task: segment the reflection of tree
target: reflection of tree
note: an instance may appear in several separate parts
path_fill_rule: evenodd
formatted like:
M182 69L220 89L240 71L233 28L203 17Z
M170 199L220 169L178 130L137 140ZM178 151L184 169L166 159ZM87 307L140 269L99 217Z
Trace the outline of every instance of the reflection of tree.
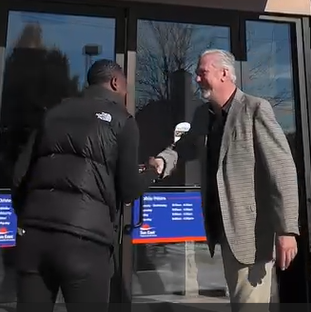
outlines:
M170 98L170 74L181 69L191 72L197 60L198 55L204 48L215 47L214 42L217 36L208 29L209 35L208 42L202 42L202 38L197 37L203 31L195 25L178 23L144 21L141 26L139 37L140 37L137 49L137 72L136 80L139 103L137 103L138 109L145 105L151 100L166 100ZM258 37L258 24L247 26L247 47L248 61L243 70L243 88L251 93L254 93L265 97L274 107L284 103L288 103L292 98L292 89L284 82L284 78L280 77L275 65L278 55L288 44L288 40L278 40L276 27L272 26L269 35L271 40L267 39L267 33L263 39ZM206 39L206 32L204 36Z
M247 28L247 53L249 59L247 65L247 72L242 72L248 80L244 79L243 83L247 89L250 88L251 92L260 95L269 101L273 107L288 103L292 101L293 93L291 86L284 82L284 78L280 75L279 71L276 67L277 59L284 48L288 47L289 43L287 39L279 40L277 39L276 27L272 25L270 34L261 34L266 36L259 39L258 30L258 23L250 24Z
M61 101L61 99L78 93L78 77L70 78L70 66L67 56L56 48L48 48L44 46L42 38L42 30L39 24L28 24L24 28L12 51L7 58L5 68L2 100L1 123L2 127L1 132L1 140L2 158L5 155L7 161L9 160L11 164L15 161L21 146L24 145L31 130L37 127L44 112L51 107Z
M160 101L170 99L170 80L171 74L179 70L185 70L191 72L199 54L203 48L207 48L212 45L213 39L213 35L208 42L199 42L199 38L197 37L198 29L195 25L178 23L160 22L148 21L143 23L144 29L141 31L139 43L137 49L137 70L136 79L138 96L140 103L137 103L138 109L145 105L151 100Z
M218 39L230 40L221 32L219 27L208 28L208 26L202 26L177 23L145 21L140 24L137 52L136 92L137 98L137 119L141 132L141 160L145 159L148 155L157 153L173 136L173 129L177 122L185 120L190 121L189 108L193 106L193 100L199 100L193 90L195 83L190 78L188 87L183 82L183 78L177 81L175 88L172 88L172 78L175 73L182 70L186 73L193 72L199 53L206 48L218 48ZM280 37L279 29L273 24L269 27L272 31L267 34L262 31L262 26L257 24L248 24L247 29L247 52L248 60L242 64L243 83L242 88L245 92L266 98L275 109L279 121L287 132L292 147L293 133L292 89L290 85L290 79L284 79L276 62L281 53L284 57L289 42L287 36ZM287 127L285 117L290 118Z
M295 131L295 126L294 95L292 83L291 66L290 40L287 25L276 24L265 22L249 22L246 28L247 48L247 53L248 59L246 64L242 65L243 85L243 90L257 96L263 97L269 101L274 109L277 119L287 133L291 138L291 133Z

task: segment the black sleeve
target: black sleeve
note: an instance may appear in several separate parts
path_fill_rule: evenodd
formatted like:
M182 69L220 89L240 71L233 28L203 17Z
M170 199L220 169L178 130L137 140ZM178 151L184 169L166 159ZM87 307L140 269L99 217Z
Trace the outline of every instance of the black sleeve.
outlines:
M139 129L133 117L130 117L127 121L118 138L119 151L117 169L117 175L116 179L119 199L125 203L129 203L133 201L143 194L148 188L158 177L156 170L147 166L145 171L139 173L138 153L139 149Z
M209 107L207 103L204 103L197 108L195 112L191 123L191 127L189 131L181 137L179 141L175 144L174 149L177 153L180 161L184 161L184 162L193 160L198 157L198 138L204 136L208 134L209 116Z
M26 194L26 187L27 179L31 165L33 155L33 151L35 144L37 136L37 131L35 130L30 136L27 143L22 150L15 164L13 172L12 185L12 204L16 214L18 215L22 208L23 204Z
M196 138L192 131L190 130L189 132L184 134L180 139L174 146L174 150L178 153L179 161L185 162L194 160L197 156L197 153Z

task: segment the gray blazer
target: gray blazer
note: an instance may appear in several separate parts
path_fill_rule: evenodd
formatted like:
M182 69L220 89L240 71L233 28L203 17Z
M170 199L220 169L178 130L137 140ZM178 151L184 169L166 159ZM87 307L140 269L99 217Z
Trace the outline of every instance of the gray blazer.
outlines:
M298 223L298 192L296 168L291 153L286 137L276 119L270 103L266 100L248 95L238 89L229 111L222 140L217 178L221 208L225 234L232 251L238 261L245 264L251 264L263 260L271 260L274 256L275 235L287 233L299 234ZM176 165L179 155L170 147L159 154L166 161L165 176L169 175ZM214 243L209 241L210 245ZM215 245L210 247L214 249Z

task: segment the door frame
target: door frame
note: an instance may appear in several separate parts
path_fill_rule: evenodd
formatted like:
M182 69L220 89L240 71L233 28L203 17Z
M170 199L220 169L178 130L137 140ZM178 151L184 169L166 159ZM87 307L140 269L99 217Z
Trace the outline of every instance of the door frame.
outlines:
M103 17L116 17L116 25L115 52L117 61L125 70L128 77L129 86L128 105L129 111L135 115L135 79L136 59L137 19L143 19L169 21L211 25L230 26L231 51L235 54L237 61L246 60L245 20L258 20L276 22L286 22L292 25L291 35L292 39L292 47L296 47L293 57L294 90L299 102L296 107L297 144L301 166L297 169L302 173L304 186L301 185L300 193L301 210L307 221L306 228L308 232L307 253L311 250L311 153L310 146L311 128L310 124L311 118L311 64L310 17L289 16L270 14L259 14L228 10L189 7L185 6L165 5L152 4L117 2L106 0L103 5L98 2L66 1L67 2L52 0L43 2L26 0L3 0L0 5L0 104L1 101L6 42L8 16L10 10L27 11L47 13L64 14ZM122 258L127 260L121 263L122 282L125 287L122 293L122 302L131 302L132 260L132 249L131 238L129 234L124 233L121 248ZM121 217L122 225L131 224L132 219L130 207L124 207L123 213ZM310 275L310 269L306 272Z
M311 84L310 73L311 73L310 60L311 52L309 39L311 35L309 25L309 18L299 17L261 15L247 14L243 20L244 28L247 21L270 22L290 25L290 29L292 70L292 77L295 106L295 123L296 127L295 138L295 151L297 160L296 165L297 173L298 177L299 209L300 218L299 223L300 236L299 241L300 256L304 258L303 269L305 272L304 287L306 291L305 298L310 298L311 293L309 292L310 276L311 224L311 215L310 211L311 199L311 183L310 174L311 170L310 127L311 113L310 115L311 95L310 88ZM305 23L305 28L302 24Z
M310 72L310 68L307 68L306 59L306 55L310 56L310 50L305 45L306 36L303 33L303 19L279 16L274 17L261 15L259 16L260 20L268 22L274 22L287 23L291 24L291 40L293 76L293 86L296 103L295 107L296 135L296 150L301 161L297 166L297 170L300 175L302 186L299 190L301 208L305 207L306 209L300 209L300 213L304 213L302 222L306 217L308 221L305 225L307 227L309 235L309 248L311 248L311 232L309 228L311 224L311 214L309 213L311 206L309 199L311 199L311 181L310 177L311 169L310 138L310 108L311 104L310 91L310 77L306 73Z
M300 176L300 186L299 190L300 202L300 212L302 215L302 219L306 218L308 222L302 225L304 231L308 231L308 238L304 243L311 251L311 213L309 212L311 208L311 163L310 152L311 86L311 63L310 58L311 54L310 45L310 21L308 17L302 17L278 15L274 14L260 14L244 12L172 6L166 6L164 11L160 5L144 5L142 4L138 7L130 8L127 14L128 27L127 30L127 53L125 61L129 86L128 103L128 109L135 117L135 80L136 60L137 38L137 23L139 19L162 21L224 26L230 27L231 50L235 55L237 62L247 61L246 35L246 21L250 20L267 22L286 23L290 24L291 28L291 41L293 76L294 86L293 86L296 103L295 108L297 150L299 162L297 169ZM124 234L122 249L123 259L127 260L122 262L122 279L124 284L127 285L126 297L131 299L132 273L133 268L131 238L129 234ZM131 209L125 209L123 217L124 224L130 225L132 221ZM236 75L239 77L239 70ZM303 55L305 57L297 57Z
M8 29L9 17L10 12L14 11L21 12L43 13L52 14L90 17L115 18L115 39L114 54L116 62L124 68L124 64L126 47L126 11L124 7L116 7L112 6L112 1L105 3L104 6L98 3L92 3L86 2L82 3L57 1L53 0L42 1L22 0L3 0L0 4L0 86L0 110L2 105L2 95L5 66L5 61ZM0 130L1 128L1 121L0 119Z
M125 63L128 82L127 109L135 117L135 91L136 69L137 33L137 24L139 19L148 20L172 22L188 23L213 26L222 26L229 27L230 31L230 37L231 51L236 55L241 57L240 52L240 47L236 44L239 34L235 31L238 27L239 21L231 11L217 10L213 10L198 8L192 8L181 6L166 5L165 10L159 5L152 5L146 4L130 8L127 14L127 51ZM122 219L123 224L128 229L123 233L122 246L122 258L121 263L122 281L123 285L122 290L122 299L127 303L126 307L130 312L132 300L133 248L131 234L128 230L132 222L132 211L128 207L124 207ZM219 18L220 16L224 19Z

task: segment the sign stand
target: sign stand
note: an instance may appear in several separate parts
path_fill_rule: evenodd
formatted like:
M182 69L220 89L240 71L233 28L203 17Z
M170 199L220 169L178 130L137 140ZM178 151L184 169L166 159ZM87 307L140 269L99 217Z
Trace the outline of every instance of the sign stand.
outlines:
M192 296L196 297L199 296L199 287L197 279L198 270L195 257L195 242L190 242L186 241L185 244L185 296L188 296L186 297Z

